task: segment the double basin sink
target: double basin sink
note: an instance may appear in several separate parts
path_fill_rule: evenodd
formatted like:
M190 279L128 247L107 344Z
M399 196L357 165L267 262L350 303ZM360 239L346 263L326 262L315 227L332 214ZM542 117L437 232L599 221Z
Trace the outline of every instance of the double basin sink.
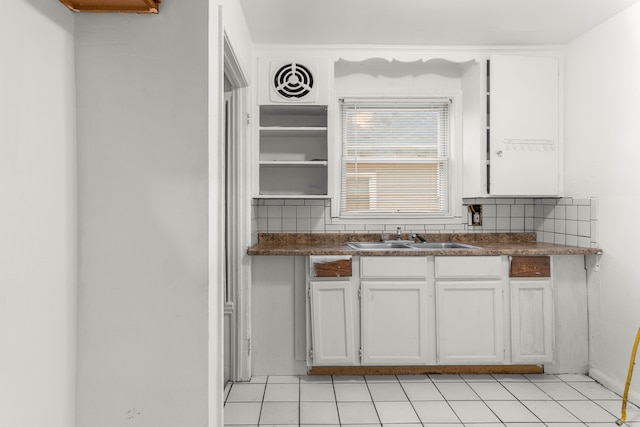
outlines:
M383 242L348 242L347 245L356 250L374 250L378 251L383 250L388 250L392 251L401 250L431 250L454 249L481 249L477 246L455 242L426 242L396 241L385 241Z

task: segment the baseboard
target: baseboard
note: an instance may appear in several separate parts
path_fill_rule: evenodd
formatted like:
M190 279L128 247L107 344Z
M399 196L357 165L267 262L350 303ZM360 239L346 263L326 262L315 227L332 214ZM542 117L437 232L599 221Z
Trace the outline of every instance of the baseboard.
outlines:
M329 366L323 367L317 366L309 368L308 375L408 375L431 374L537 374L544 373L544 366L536 365L495 365L451 366L420 366Z
M615 380L601 371L592 367L589 371L589 376L599 383L615 393L623 396L625 384ZM630 390L628 396L628 401L636 405L640 406L640 393L634 392ZM637 375L640 375L638 372Z

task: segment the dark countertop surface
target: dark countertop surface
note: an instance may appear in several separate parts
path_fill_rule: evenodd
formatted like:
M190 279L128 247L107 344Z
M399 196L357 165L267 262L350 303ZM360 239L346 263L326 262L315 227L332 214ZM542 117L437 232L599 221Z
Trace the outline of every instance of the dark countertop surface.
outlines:
M345 244L348 242L381 241L381 234L346 234L298 233L260 233L258 243L250 247L246 253L256 256L295 256L328 255L377 256L424 256L428 255L451 256L514 255L578 255L599 254L603 251L598 248L587 248L536 242L536 233L482 233L422 234L430 242L457 242L471 244L479 247L479 249L408 249L386 250L355 250ZM410 239L406 233L402 238Z

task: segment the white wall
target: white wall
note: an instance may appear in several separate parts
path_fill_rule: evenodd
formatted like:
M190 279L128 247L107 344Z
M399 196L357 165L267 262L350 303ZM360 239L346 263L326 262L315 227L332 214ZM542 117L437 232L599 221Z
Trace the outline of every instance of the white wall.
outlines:
M640 211L638 164L640 155L640 4L636 4L570 43L567 48L565 63L565 195L590 195L599 198L598 227L599 241L604 253L599 262L599 273L592 273L590 296L592 307L590 311L591 356L590 361L592 374L621 392L626 378L632 344L640 323L640 268L637 245L640 240L640 228L637 223ZM636 381L631 383L636 400L640 401L640 382Z
M0 425L16 427L29 426L69 427L74 425L76 324L77 252L76 212L77 204L74 63L73 37L74 15L56 2L3 0L0 15Z
M198 0L163 1L159 15L81 14L76 19L79 169L80 273L78 336L78 374L77 427L115 426L130 423L139 426L205 426L209 419L209 341L208 179L209 105L209 3ZM210 368L223 362L213 359Z

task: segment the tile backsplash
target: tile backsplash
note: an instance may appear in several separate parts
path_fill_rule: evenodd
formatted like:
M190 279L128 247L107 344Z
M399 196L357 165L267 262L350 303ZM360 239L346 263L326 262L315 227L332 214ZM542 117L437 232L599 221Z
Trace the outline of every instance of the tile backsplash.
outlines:
M257 241L257 233L276 232L329 233L364 232L379 233L386 232L393 233L399 225L404 232L429 233L518 232L536 232L538 241L542 242L583 247L598 247L598 202L596 198L588 197L567 197L563 198L483 198L463 200L464 213L468 204L482 205L482 226L471 226L466 224L382 224L346 224L333 221L330 214L330 200L306 199L253 199L252 214L253 242Z

